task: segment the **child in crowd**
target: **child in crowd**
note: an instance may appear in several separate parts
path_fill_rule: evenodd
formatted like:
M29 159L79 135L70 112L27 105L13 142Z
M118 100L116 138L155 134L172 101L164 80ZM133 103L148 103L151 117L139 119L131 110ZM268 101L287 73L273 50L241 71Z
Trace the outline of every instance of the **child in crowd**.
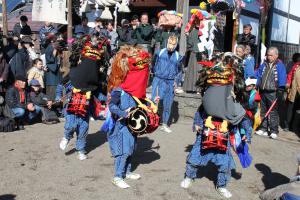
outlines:
M52 102L46 94L42 92L42 89L40 84L38 80L34 79L33 79L29 82L30 88L30 98L33 104L41 110L42 114L42 122L49 125L51 124L55 124L59 122L58 118L57 118L56 114L52 109L53 102Z
M169 119L172 105L174 97L174 91L175 81L180 71L180 65L182 58L176 50L178 39L175 35L172 35L168 38L167 47L158 52L156 56L155 64L153 69L154 77L152 85L152 101L158 102L161 100L163 104L163 112L162 117L163 122L161 130L167 133L172 133L171 129L167 126Z
M37 58L33 60L33 65L31 69L29 70L27 74L28 74L27 79L28 77L28 83L29 85L30 81L34 79L38 81L41 87L41 88L45 88L44 83L44 72L47 71L47 67L44 67L43 65L43 61L39 58Z
M259 102L261 101L261 97L256 89L256 84L257 80L253 77L248 77L245 82L246 86L246 90L248 94L248 100L244 106L244 107L246 111L246 115L242 121L242 126L241 128L245 130L246 141L251 144L251 140L253 129L253 125L256 126L260 123L260 121Z

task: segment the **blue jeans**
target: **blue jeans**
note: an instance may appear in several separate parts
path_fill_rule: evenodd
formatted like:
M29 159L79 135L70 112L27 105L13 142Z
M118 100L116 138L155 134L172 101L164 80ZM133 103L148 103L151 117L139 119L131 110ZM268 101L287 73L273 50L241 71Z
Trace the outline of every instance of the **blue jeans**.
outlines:
M28 114L29 121L30 120L31 120L35 118L37 116L38 116L41 111L41 107L36 105L34 106L35 108L35 110L31 112L31 110Z
M26 111L24 108L12 108L12 112L14 113L16 118L20 119L24 119L25 116L27 112ZM40 107L36 105L34 106L35 108L35 110L31 112L30 110L28 113L28 117L30 121L36 117L41 111L41 107Z
M289 193L284 193L282 197L280 198L283 200L300 200L300 196Z
M67 113L65 116L66 122L65 120L64 131L64 137L69 140L72 139L74 132L76 132L77 136L76 146L76 150L85 153L86 142L86 138L88 133L89 125L89 117L81 117L73 114Z
M115 177L124 178L125 178L126 174L129 174L131 171L131 156L124 154L123 155L117 156L115 158L115 163L114 161L115 169Z
M169 80L163 79L156 77L154 77L152 85L152 101L154 101L154 99L157 95L160 97L160 101L162 101L163 105L163 111L162 118L163 124L168 124L171 112L171 110L174 98L174 89L173 84L174 86L174 80Z
M14 113L15 117L16 118L20 118L18 119L23 118L24 118L25 113L25 109L21 108L12 108L12 112Z

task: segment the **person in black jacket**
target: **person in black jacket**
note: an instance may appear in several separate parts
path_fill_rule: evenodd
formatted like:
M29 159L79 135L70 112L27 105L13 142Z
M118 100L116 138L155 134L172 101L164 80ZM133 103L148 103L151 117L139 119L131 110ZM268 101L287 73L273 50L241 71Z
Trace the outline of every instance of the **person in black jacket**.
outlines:
M16 77L18 76L22 77L26 77L27 75L27 71L29 67L30 59L28 52L25 46L25 43L29 41L22 41L22 40L18 42L18 50L17 52L10 61L9 63L10 67L9 74L10 83L13 83Z
M7 104L14 114L17 127L17 129L22 130L24 129L24 121L26 114L27 113L28 113L28 117L30 121L36 117L39 113L40 112L40 108L34 105L31 101L25 89L26 83L26 78L21 76L17 76L14 85L7 90L5 98Z
M253 27L249 24L245 24L243 27L243 32L242 34L238 34L237 40L237 44L245 45L249 45L251 48L252 52L255 52L256 36L251 34L252 28Z
M27 16L22 15L20 18L20 22L19 22L14 25L13 32L14 36L19 37L17 38L22 38L22 36L27 35L31 35L32 33L30 26L27 24L28 20Z
M118 42L119 47L123 46L124 45L132 45L136 43L136 40L132 38L133 29L130 25L128 20L126 19L122 19L121 24L121 28L120 26L117 30L117 34L119 35Z
M29 94L31 102L35 105L35 108L37 108L41 110L42 114L42 122L49 125L52 124L59 122L58 118L56 114L53 110L52 108L53 106L53 101L51 101L49 97L44 93L43 94L41 86L38 80L34 79L32 79L29 84L31 90Z
M141 16L141 23L138 25L133 34L135 36L133 37L137 39L137 44L141 45L142 46L150 53L151 53L151 43L154 32L154 29L152 25L148 23L148 15L147 13L143 13Z

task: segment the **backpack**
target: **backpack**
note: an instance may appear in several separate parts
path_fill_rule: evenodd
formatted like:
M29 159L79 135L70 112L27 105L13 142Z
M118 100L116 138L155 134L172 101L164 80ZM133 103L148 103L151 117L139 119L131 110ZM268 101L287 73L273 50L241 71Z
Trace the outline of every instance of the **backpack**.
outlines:
M0 132L13 132L15 129L15 123L14 119L12 119L5 117L0 117Z

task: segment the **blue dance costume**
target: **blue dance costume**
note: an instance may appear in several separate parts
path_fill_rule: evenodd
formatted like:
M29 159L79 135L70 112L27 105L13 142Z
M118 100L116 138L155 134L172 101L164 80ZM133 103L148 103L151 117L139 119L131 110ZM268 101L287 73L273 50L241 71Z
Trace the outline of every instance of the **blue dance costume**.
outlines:
M131 95L130 95L120 88L112 89L111 95L111 99L109 105L109 109L112 114L113 119L115 123L114 127L108 133L108 140L111 152L115 159L115 177L124 178L126 174L131 172L131 157L136 147L136 140L137 138L132 135L128 129L126 125L125 119L129 113L125 111L128 109L136 106L136 102L134 100Z
M169 120L172 105L174 98L174 83L176 78L180 71L180 65L182 58L177 51L171 52L167 52L169 51L165 48L160 51L160 52L156 54L156 60L155 65L153 69L154 77L152 85L152 102L156 98L154 97L159 96L161 101L163 102L163 112L162 116L163 120L163 124L167 124Z
M196 178L198 169L201 166L207 166L208 162L214 163L218 168L217 187L225 187L229 181L231 176L231 170L235 168L235 163L232 156L230 149L230 142L228 139L228 147L226 152L224 152L213 150L205 150L201 149L201 141L202 131L204 128L204 118L206 117L204 113L196 112L194 120L194 126L196 125L201 127L201 130L197 134L196 140L192 149L187 158L187 162L185 176L192 179Z
M76 150L82 152L82 153L86 153L85 149L86 145L86 138L88 133L89 125L89 116L88 112L87 115L83 117L83 116L78 115L71 113L66 110L67 105L71 99L73 87L69 81L65 86L65 90L67 98L68 103L64 107L65 124L64 127L64 137L68 140L72 139L75 131L77 135L76 146ZM57 99L61 96L57 95Z

